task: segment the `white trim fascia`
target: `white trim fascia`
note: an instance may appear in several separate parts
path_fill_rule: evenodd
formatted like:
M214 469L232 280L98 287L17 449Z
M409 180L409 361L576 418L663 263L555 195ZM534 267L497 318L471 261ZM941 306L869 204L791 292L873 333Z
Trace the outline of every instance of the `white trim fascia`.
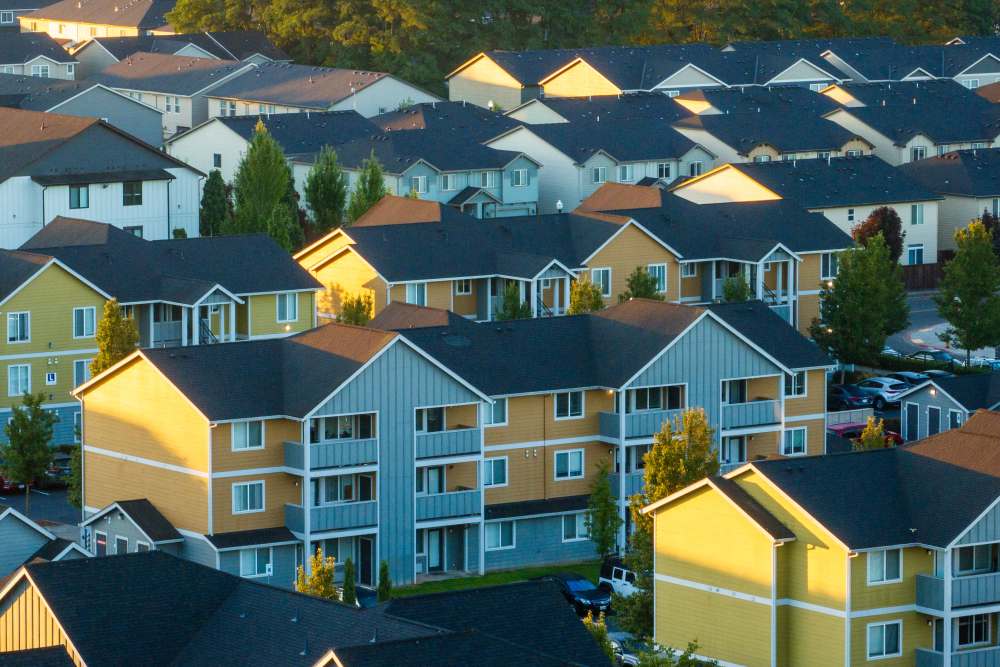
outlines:
M701 314L684 329L651 359L619 387L614 388L615 390L622 391L626 389L643 373L647 370L668 351L681 340L683 339L686 334L710 315L709 309L704 309ZM714 319L718 320L717 315Z
M415 465L418 467L423 467L454 464L469 462L475 462L480 460L480 454L462 454L464 455L446 456L422 459L420 458L415 458Z
M486 394L461 377L407 338L399 334L395 340L402 340L404 344L408 346L426 359L443 372L444 372L462 385L468 390L475 394L492 406L493 400Z
M945 549L953 549L962 538L980 521L994 508L1000 503L1000 497L998 497L989 504L973 521L954 538L951 542L946 545Z
M314 541L326 539L343 538L352 537L362 535L377 535L378 531L378 526L370 526L352 529L320 531L308 533L310 541ZM293 532L296 537L300 537L300 539L305 540L305 534L301 533Z
M92 453L128 462L135 463L179 473L210 479L210 476L208 472L187 468L150 459L121 453L88 445L84 445L83 451Z
M85 549L75 542L71 542L58 554L51 559L50 562L62 560L69 552L76 551L85 557L92 557L92 554L86 551Z
M704 312L715 320L734 335L771 362L787 374L793 374L795 370L789 368L783 363L773 357L724 320L721 316L716 315L713 311L707 308ZM686 329L681 335L687 331Z
M828 77L838 83L842 83L844 79L834 75L819 67L819 66L805 58L800 58L766 82L760 85L766 86L770 85L785 72L794 67L800 63L805 63ZM796 80L789 80L778 82L778 84L797 82L814 81L811 79L798 79Z
M727 437L735 437L743 435L750 435L759 433L776 432L782 431L782 425L779 421L769 425L752 427L734 428L725 428L719 429L719 433Z
M322 468L318 469L314 468L310 469L311 478L314 479L357 474L377 473L379 468L378 463L365 465ZM303 476L303 470L294 470L288 469L287 472L296 476Z
M992 58L1000 63L1000 57L995 56L992 52L987 52L982 56L974 62L961 71L952 76L947 78L953 78L964 75L968 70L974 67L987 58Z
M312 288L304 288L258 292L243 293L243 292L233 294L240 297L263 296L268 296L285 293L305 293L310 292L314 293L323 291L324 288L320 287L316 287Z
M245 303L245 301L231 292L219 283L215 283L213 287L209 288L199 299L190 305L192 307L197 307L201 306L203 301L215 291L220 290L236 302L240 304ZM210 305L218 305L216 304L207 304Z
M824 419L826 413L814 413L810 414L791 416L785 416L784 420L786 423L790 423Z
M68 356L80 354L87 355L97 354L99 350L95 348L93 349L83 349L28 353L4 355L0 355L0 361L49 357Z
M193 98L206 92L231 79L239 76L253 69L257 69L257 66L251 63L247 63L246 65L232 72L218 80L201 89L186 95L190 98ZM157 91L148 91L152 93ZM156 93L160 95L164 93Z
M80 404L73 402L68 402L66 403L43 403L43 407L47 409L53 409L73 407L76 407ZM12 412L13 408L17 405L16 404L6 407L0 408L0 414L8 412Z
M279 546L294 545L300 543L299 538L294 540L283 540L278 542L257 544L252 544L229 547L216 547L216 551L220 553L231 551L237 551L245 549L250 549L274 547Z
M968 412L967 408L950 394L939 386L935 380L930 379L920 384L912 387L899 394L897 398L900 399L904 398L916 393L920 390L933 386L933 388L940 392L954 403L958 407Z
M27 579L31 586L42 600L52 619L61 633L67 644L68 653L72 656L74 655L80 658L82 665L86 665L80 652L75 645L71 636L66 630L58 616L54 612L46 599L44 594L37 584L31 577L25 566L23 564L9 577L5 586L0 589L0 600L4 599L10 591L24 579Z
M8 506L0 515L0 522L9 515L19 520L26 525L38 532L49 540L57 539L55 535L46 529L12 507Z
M715 81L722 87L727 89L731 87L731 86L698 66L692 62L688 62L649 89L651 91L661 88L672 88L668 85L666 85L667 81L681 72L685 69L690 68L696 70L707 77ZM698 87L703 87L699 85Z
M98 519L103 517L112 511L116 509L127 517L129 520L151 544L158 544L158 542L152 539L134 519L115 501L102 510L87 519L79 524L81 528L90 524ZM175 541L177 540L165 540L160 543L166 543Z
M556 265L567 273L570 278L575 277L575 272L567 267L567 266L557 259L553 258L547 265L536 274L529 279L532 280L540 280L541 274L549 270L554 265Z
M465 516L433 520L415 521L416 528L431 528L448 526L453 525L476 524L483 523L483 518L481 514L463 515Z
M2 306L14 297L23 289L52 265L58 266L89 287L106 299L111 299L112 297L100 288L68 266L56 257L49 256L49 260L10 293L0 301L0 306ZM47 255L39 255L44 257Z
M276 474L283 473L300 476L302 471L285 466L274 466L276 467L254 468L250 468L237 470L214 472L211 475L211 479L225 479L237 477Z

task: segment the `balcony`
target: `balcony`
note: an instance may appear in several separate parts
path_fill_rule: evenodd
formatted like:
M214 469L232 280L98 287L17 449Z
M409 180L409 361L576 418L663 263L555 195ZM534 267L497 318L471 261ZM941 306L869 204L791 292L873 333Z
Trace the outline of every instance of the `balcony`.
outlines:
M985 647L979 649L963 650L952 653L950 660L950 667L1000 667L1000 647ZM943 653L928 649L916 648L916 667L944 667Z
M309 445L310 467L316 469L351 466L370 465L376 464L378 459L378 441L374 439L344 440ZM304 469L304 459L305 447L299 443L291 442L284 442L284 448L285 466L298 470Z
M377 501L364 501L333 505L313 507L310 511L310 532L318 532L336 530L346 530L377 525ZM285 521L288 528L294 532L304 532L304 514L303 509L300 505L285 504Z
M416 455L417 459L474 454L478 454L481 450L481 437L479 428L462 428L430 433L419 433L416 437Z
M467 490L420 496L416 497L416 521L422 521L467 516L481 516L482 511L481 492L477 490Z
M778 400L760 400L743 403L727 404L722 405L722 413L721 428L726 429L734 429L779 424L781 420L781 406Z
M953 577L951 585L951 607L957 608L989 604L994 604L1000 602L1000 573L986 573L984 574ZM942 610L944 606L944 581L940 578L922 574L917 576L917 605L931 609Z
M644 471L638 471L625 474L625 497L627 498L637 493L642 492L644 485ZM618 472L609 475L609 481L612 493L617 497L619 497L620 482L621 476Z
M625 415L625 438L649 437L660 431L664 422L671 421L682 415L684 411L680 409L674 410L655 410L630 413ZM619 413L603 412L599 414L600 424L600 432L602 436L615 439L619 438L620 428Z

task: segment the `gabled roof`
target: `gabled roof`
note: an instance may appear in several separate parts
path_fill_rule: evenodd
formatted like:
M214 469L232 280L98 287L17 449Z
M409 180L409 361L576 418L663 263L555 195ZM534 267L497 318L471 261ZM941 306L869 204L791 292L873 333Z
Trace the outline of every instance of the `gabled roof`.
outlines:
M108 89L97 83L86 81L65 80L10 74L0 74L0 106L36 111L47 111L69 99L95 88ZM134 104L142 104L137 101L124 97Z
M980 105L921 103L917 97L917 103L880 106L853 107L827 113L827 119L834 114L847 114L856 118L890 139L896 146L902 146L917 135L926 136L936 144L975 142L985 142L989 145L1000 133L1000 108L984 108Z
M491 504L484 507L484 518L488 520L510 518L520 518L580 511L588 508L589 494L566 496Z
M424 307L397 301L392 301L369 322L368 327L384 330L393 330L457 325L463 318L451 311L436 308Z
M660 208L669 194L665 189L654 186L623 184L611 181L607 181L593 193L581 202L577 210L590 211L625 210L645 208Z
M44 32L21 33L13 32L4 32L3 37L0 41L0 64L10 65L23 64L40 56L47 58L57 63L76 63L75 58L71 57L54 39Z
M389 75L381 72L329 68L271 62L265 63L211 91L211 97L237 99L326 110L338 102Z
M158 53L172 55L191 45L220 60L244 60L257 54L272 60L282 61L290 59L287 54L273 45L264 33L254 30L208 32L162 35L148 35L117 37L93 37L76 49L75 53L91 48L103 48L115 58L121 60L137 52Z
M173 95L190 96L216 84L224 78L250 66L240 61L222 60L157 53L136 52L92 75L92 79L113 88L146 91Z
M290 59L289 55L270 41L264 32L257 30L237 30L235 31L209 31L204 33L179 35L174 38L190 39L197 45L207 49L211 48L210 41L222 48L223 55L219 57L228 57L243 60L258 54L274 61L285 61Z
M128 517L131 522L155 544L183 540L182 536L148 499L143 498L128 500L118 500L91 516L80 525L88 525L111 512L120 511Z
M27 281L45 267L51 261L50 257L33 253L11 250L0 250L0 302L4 301Z
M982 409L989 410L995 409L1000 403L1000 373L973 373L946 378L934 378L905 392L900 396L910 396L931 387L941 391L958 403L961 407L971 412Z
M821 117L806 113L796 115L795 122L788 122L787 113L749 111L738 113L697 115L674 122L673 128L704 131L745 156L754 148L760 145L770 145L780 153L822 151L837 151L857 136L838 125Z
M533 100L526 104L542 104L570 122L598 122L598 120L608 123L631 121L660 121L668 123L687 116L687 111L673 102L671 98L661 93L632 93L615 96L600 96L581 98L542 98Z
M440 101L436 102L418 103L401 110L392 111L372 117L370 121L385 131L421 130L425 129L459 133L475 141L483 141L498 135L521 123L504 115L476 105L459 102Z
M598 153L603 152L620 162L663 159L678 159L697 145L672 128L656 121L639 119L625 123L597 121L595 115L595 121L526 125L511 130L503 136L516 132L530 132L557 149L578 164L582 164Z
M722 114L745 113L773 113L784 114L791 113L816 116L837 108L837 103L827 97L800 86L784 85L775 86L753 86L742 88L708 88L686 91L672 99L677 101L688 100L706 102Z
M901 170L874 156L822 159L784 160L764 163L740 163L732 166L784 198L794 200L808 209L835 207L886 204L905 202L938 200L941 196L921 185Z
M899 169L910 178L937 193L970 197L1000 197L1000 148L991 148L948 152L942 156L937 156L901 165Z
M448 206L442 206L439 202L428 200L415 199L393 195L386 195L374 205L352 224L350 228L387 225L450 221L471 222L472 219Z
M75 664L69 656L64 646L58 645L49 647L0 653L5 667L71 667Z
M1000 104L1000 81L981 86L974 91L979 96L993 104Z
M865 83L859 82L850 82L842 83L838 86L867 107L894 106L929 106L973 108L984 109L990 107L987 103L966 87L950 79L940 80L898 81Z
M273 528L255 529L212 534L205 537L216 550L236 549L247 547L280 544L298 543L299 541L287 527L281 526Z
M957 76L991 52L997 55L996 44L983 41L960 45L935 45L931 44L912 46L894 45L848 50L831 49L835 54L848 65L867 79L875 81L899 80L909 76L928 76L938 78L948 78Z
M818 347L812 340L801 335L792 327L775 327L768 306L758 300L742 303L727 303L709 304L707 308L761 350L791 368L801 369L808 368L829 368L832 364L831 358Z
M60 0L38 10L32 17L57 21L85 23L146 29L161 29L167 27L166 14L174 9L177 0L135 0L123 4L120 0Z

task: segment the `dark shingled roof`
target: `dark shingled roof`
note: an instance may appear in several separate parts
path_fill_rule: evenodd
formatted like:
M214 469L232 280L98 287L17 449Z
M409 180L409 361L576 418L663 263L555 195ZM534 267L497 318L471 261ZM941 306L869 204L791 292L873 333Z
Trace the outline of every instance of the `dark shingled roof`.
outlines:
M496 136L520 124L519 122L502 114L488 110L477 105L443 101L415 104L402 110L388 112L371 118L371 122L386 131L395 131L425 129L459 133L472 140L483 141Z
M918 99L918 104L902 104L881 106L852 107L830 113L848 113L893 141L895 145L902 146L915 136L924 135L936 144L975 142L985 142L990 145L1000 133L1000 109L990 105L985 110L978 104L942 104L931 102L921 104Z
M485 506L485 516L487 520L563 513L583 510L588 508L589 495L579 495L554 498L512 502L488 505Z
M293 542L298 542L297 538L285 527L275 527L213 534L206 537L216 549L230 549L251 546Z
M553 649L553 656L519 646L507 640L472 629L458 632L398 641L348 647L335 651L338 662L345 667L398 667L402 665L434 665L438 667L466 667L473 665L480 667L507 667L511 665L530 665L540 667L564 667L568 664L559 649Z
M156 542L182 539L182 535L175 528L147 498L115 501L125 514L151 539Z
M728 498L750 517L760 527L776 540L790 540L795 539L796 535L757 501L744 489L735 482L724 477L715 477L710 480L711 485Z
M462 132L441 125L431 129L416 129L408 131L391 131L358 138L335 146L339 161L345 168L360 169L373 152L386 173L401 174L419 161L423 161L442 171L460 171L480 169L501 169L522 154L515 151L499 150L482 145L479 141Z
M288 60L288 55L270 42L264 33L254 30L243 31L190 33L184 34L128 36L122 37L101 37L93 38L79 50L95 48L92 44L97 43L119 60L138 52L175 54L189 45L193 45L221 60L243 60L257 53L272 60Z
M285 52L274 45L262 31L254 30L239 30L235 31L212 31L194 35L185 34L176 36L174 38L191 39L200 47L204 42L204 48L208 48L208 40L222 47L229 56L238 59L243 60L257 54L261 55L271 60L280 61L289 60L290 56Z
M684 91L675 100L697 100L707 102L723 114L742 113L773 113L786 114L791 109L796 109L796 114L820 115L838 107L837 103L830 98L801 86L780 86L733 88L709 88Z
M0 299L6 299L15 290L22 286L26 280L39 271L51 258L32 253L13 250L0 250Z
M240 70L249 66L241 61L221 60L156 53L137 52L93 75L91 79L113 88L146 91L176 95L189 96L205 89ZM250 74L244 72L237 80Z
M670 127L653 120L635 119L627 123L588 121L581 120L576 122L528 125L517 131L529 131L556 148L578 164L582 164L599 152L605 152L618 161L629 161L679 158L695 147L695 143Z
M540 98L531 102L535 104L541 103L570 122L601 122L610 123L630 121L660 121L669 123L689 115L688 111L662 93L637 93L618 96L601 96L582 98Z
M356 92L389 75L379 72L329 68L271 62L259 65L247 73L230 80L210 92L211 97L228 98L325 110Z
M867 107L927 105L950 107L955 106L969 107L982 109L989 108L989 104L977 96L975 92L951 79L937 80L900 81L869 83L857 83L851 82L839 84L840 87Z
M946 195L956 195L972 197L1000 197L1000 148L955 151L914 162L903 164L898 168L906 175L930 190Z
M261 116L218 117L208 121L222 124L249 142L252 138L258 121L262 121L270 134L281 146L287 156L302 156L318 154L323 146L336 146L358 138L371 136L379 133L378 127L355 111L333 111L302 114L292 113ZM180 138L182 134L172 138L168 143Z
M165 15L174 9L177 0L134 0L124 3L119 0L62 0L46 6L31 16L35 18L69 22L92 23L102 25L133 27L143 29L154 29L168 27Z
M935 378L921 387L935 385L969 411L973 411L981 409L995 409L1000 402L1000 372L968 374L945 378ZM920 387L911 390L908 394L918 391Z
M58 645L50 647L0 653L0 662L6 667L73 667L74 663L63 645Z
M0 106L37 111L46 111L63 102L97 86L95 82L65 80L10 74L0 74Z
M398 301L393 301L380 311L367 325L372 328L384 330L392 330L410 328L418 328L453 325L465 319L461 316L449 310L419 306Z
M778 326L769 307L760 301L752 301L743 303L729 303L711 304L706 307L762 350L791 368L829 367L835 362L810 339L803 336L790 326Z
M898 80L912 74L921 75L918 69L933 77L944 78L954 77L974 64L989 52L999 53L995 39L992 44L985 42L946 46L930 44L911 46L897 44L858 49L853 51L833 50L846 64L870 80Z
M66 539L58 537L52 540L49 540L23 562L28 563L36 559L41 559L45 561L50 561L61 553L74 542Z
M786 199L792 199L808 209L884 204L941 199L941 196L921 185L901 170L874 156L823 159L785 160L762 163L743 163L732 166Z
M675 128L704 131L734 149L741 155L746 155L754 148L763 144L771 146L782 153L817 151L837 151L857 136L834 123L819 116L806 113L796 115L795 122L790 122L786 113L743 112L737 113L693 116L673 123Z
M43 56L59 63L77 63L76 59L70 56L54 39L44 32L4 32L0 42L0 64L10 65L23 64L39 56Z

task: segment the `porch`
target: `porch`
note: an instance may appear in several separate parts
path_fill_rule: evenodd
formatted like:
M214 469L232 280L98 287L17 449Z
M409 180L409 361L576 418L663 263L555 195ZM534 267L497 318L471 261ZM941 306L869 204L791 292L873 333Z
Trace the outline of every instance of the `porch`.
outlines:
M492 277L481 282L482 298L478 300L482 305L477 314L477 319L484 321L493 321L502 309L505 293L509 284L513 283L517 285L520 302L531 307L531 317L545 317L565 315L569 308L570 296L570 286L575 277L568 269L554 263L529 280L520 280L502 277Z
M249 339L244 301L217 288L192 305L183 305L166 302L153 302L124 305L126 315L130 315L135 319L140 336L140 347L157 348L230 342ZM243 311L242 318L238 310Z

